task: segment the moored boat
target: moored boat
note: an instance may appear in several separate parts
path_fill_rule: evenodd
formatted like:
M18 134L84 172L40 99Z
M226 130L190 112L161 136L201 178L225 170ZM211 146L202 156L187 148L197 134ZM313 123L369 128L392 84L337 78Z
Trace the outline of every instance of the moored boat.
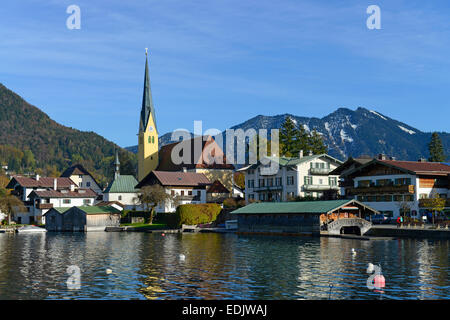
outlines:
M15 231L18 233L36 233L47 232L47 230L46 229L35 226L24 226L19 228Z

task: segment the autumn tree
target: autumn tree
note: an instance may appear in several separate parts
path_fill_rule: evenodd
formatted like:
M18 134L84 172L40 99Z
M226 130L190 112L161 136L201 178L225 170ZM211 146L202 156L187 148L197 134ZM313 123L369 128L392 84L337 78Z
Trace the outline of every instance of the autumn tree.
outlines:
M149 212L149 224L153 223L154 214L156 206L165 202L165 201L169 201L173 203L177 203L177 199L171 195L167 193L165 189L161 186L157 184L154 185L142 187L138 196L138 202L143 206L145 211Z
M26 211L24 205L22 201L16 197L10 194L9 192L0 192L0 207L0 211L4 213L8 216L8 225L11 224L12 216L14 213ZM3 195L1 195L1 193L3 193Z

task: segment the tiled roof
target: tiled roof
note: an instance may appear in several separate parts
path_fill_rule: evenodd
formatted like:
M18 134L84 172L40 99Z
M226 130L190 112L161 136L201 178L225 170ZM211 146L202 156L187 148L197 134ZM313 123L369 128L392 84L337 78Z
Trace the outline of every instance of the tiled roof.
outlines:
M216 144L215 140L210 136L203 138L203 136L199 136L192 139L182 141L162 146L159 151L159 164L157 168L158 171L182 171L183 167L190 169L198 168L217 169L224 169L233 170L235 167L231 164L227 164L226 156L225 155L218 145L214 149L212 146L205 148L211 144ZM188 147L190 142L191 157L190 158L190 164L186 164L182 163L177 165L173 163L171 154L174 147L180 143L186 143ZM223 164L214 163L208 164L205 160L207 157L210 150L213 154L213 149L220 153L216 156L222 158ZM203 157L195 158L194 150L197 143L201 144ZM215 157L215 154L211 155Z
M78 189L74 191L71 191L68 190L64 192L54 190L34 191L30 194L30 198L31 198L33 194L41 198L93 198L97 197L97 193L91 189Z
M286 214L299 213L322 214L331 212L348 204L356 203L364 207L369 208L356 200L330 200L328 201L311 201L289 202L271 202L253 203L233 211L232 214Z
M230 193L230 192L219 180L215 180L212 185L208 188L207 193Z
M68 189L72 185L76 185L70 178L64 177L55 178L47 177L40 177L38 181L34 178L19 176L14 176L10 182L7 187L12 188L16 182L21 186L30 188L34 187L47 188L53 188L54 184L54 180L57 179L57 189Z
M156 178L162 186L188 186L192 187L210 185L211 181L202 173L188 172L181 172L159 171L152 171L135 187L139 188L148 185L150 181L154 178Z
M407 170L413 172L417 174L450 174L450 166L445 164L434 162L429 162L407 161L385 160L377 160L381 163L384 163L395 167Z
M125 205L118 201L102 201L98 203L97 202L96 206L110 206L114 204L115 204L123 208L125 208Z
M61 175L61 177L69 177L73 175L87 175L91 177L97 185L99 185L93 176L80 164L76 164L76 165L70 167L64 171Z
M138 190L135 189L135 187L138 183L138 182L134 176L130 175L120 175L115 179L114 179L104 192L105 193L136 193Z

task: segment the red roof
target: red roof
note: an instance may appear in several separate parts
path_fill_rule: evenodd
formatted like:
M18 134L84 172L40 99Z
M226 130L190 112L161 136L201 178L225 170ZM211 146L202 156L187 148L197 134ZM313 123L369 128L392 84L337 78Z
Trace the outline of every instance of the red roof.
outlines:
M224 169L233 170L234 166L231 164L227 164L226 156L214 139L210 136L200 136L195 138L169 144L161 147L159 151L159 164L157 170L160 171L182 171L183 167L190 169L198 168L217 169ZM177 164L173 163L172 158L172 151L174 147L181 143L186 143L186 149L190 148L191 152L189 165L185 163ZM201 153L198 158L195 158L195 145L201 145ZM207 161L210 156L215 158L222 159L222 164L214 162L212 157L211 162Z
M395 167L411 171L417 174L426 174L430 175L434 174L441 175L445 175L450 174L450 166L441 163L433 162L429 162L407 161L385 160L378 160L380 163L384 163Z
M31 187L50 188L54 188L54 180L57 179L57 189L69 189L71 185L76 185L70 178L64 177L57 178L45 177L40 177L38 181L34 178L25 177L21 176L13 176L13 177L10 183L14 180L21 186L31 188Z
M72 191L68 190L64 192L53 190L34 191L30 194L30 198L32 197L31 195L34 194L41 198L95 198L97 195L97 193L91 189L76 189L78 190Z
M164 186L193 186L210 185L211 181L202 173L188 172L179 172L157 171L153 171L156 177L160 182Z
M230 192L219 180L215 180L212 185L211 185L207 191L207 193L230 193Z

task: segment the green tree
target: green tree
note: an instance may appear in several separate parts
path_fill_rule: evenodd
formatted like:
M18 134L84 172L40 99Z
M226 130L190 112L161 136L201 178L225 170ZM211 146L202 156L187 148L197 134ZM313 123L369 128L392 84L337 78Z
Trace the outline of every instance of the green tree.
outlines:
M0 211L4 212L8 217L8 225L11 224L11 220L12 214L25 211L25 209L24 205L22 201L16 197L10 194L7 193L2 196L0 196Z
M313 154L317 155L318 154L326 154L328 150L327 149L326 145L324 144L322 136L318 134L318 132L314 129L311 134L311 135L308 140L309 151L310 150L311 150Z
M22 167L27 170L32 170L35 168L36 164L35 158L33 152L30 150L28 149L24 151L24 155L22 159Z
M441 212L444 210L446 202L446 198L441 198L438 193L435 193L431 195L430 201L432 212L432 222L434 225L435 221L435 216L437 212Z
M290 117L287 117L281 128L279 136L280 144L280 151L281 155L288 157L293 157L297 151L298 153L298 144L296 139L298 138L298 131L294 123Z
M162 186L156 184L154 185L142 187L138 196L138 200L140 204L144 207L144 210L149 211L149 224L153 223L154 212L157 205L166 201L176 202L176 199L172 195L168 194Z
M428 144L429 154L430 154L429 161L432 162L442 162L446 160L446 157L444 153L444 149L442 143L442 142L437 132L433 132L432 135L430 143Z

